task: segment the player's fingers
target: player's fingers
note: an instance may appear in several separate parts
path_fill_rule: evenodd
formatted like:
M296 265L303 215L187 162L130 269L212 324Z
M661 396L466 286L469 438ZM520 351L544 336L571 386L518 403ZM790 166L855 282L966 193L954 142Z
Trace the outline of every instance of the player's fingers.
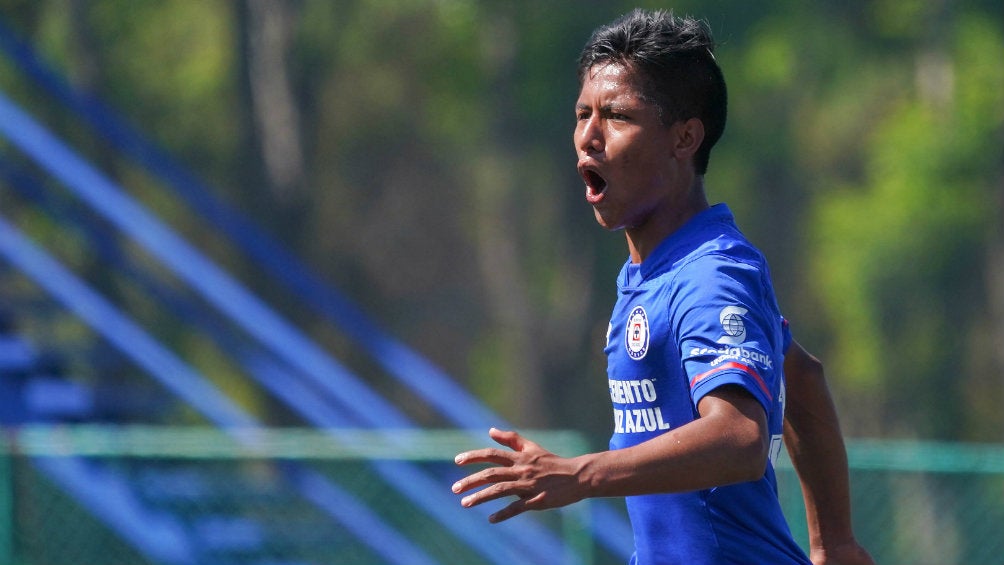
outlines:
M468 508L490 501L509 496L522 496L526 493L514 482L496 482L478 491L470 494L461 499L461 506Z
M537 510L547 508L541 504L545 499L545 492L540 492L533 496L524 495L504 508L496 512L489 516L489 523L497 523L508 519L530 510Z
M491 484L496 484L511 481L516 478L512 473L508 472L509 467L491 467L472 474L459 480L453 484L451 489L456 495L478 487Z
M487 463L505 466L510 466L514 464L513 452L508 451L495 448L484 448L466 452L462 452L455 457L455 463L460 466L475 463Z
M495 524L516 516L528 510L525 499L518 499L500 510L490 515L488 519L490 523Z
M532 441L528 440L515 431L500 430L493 427L489 431L489 436L498 443L518 452L524 451L531 446L537 446Z

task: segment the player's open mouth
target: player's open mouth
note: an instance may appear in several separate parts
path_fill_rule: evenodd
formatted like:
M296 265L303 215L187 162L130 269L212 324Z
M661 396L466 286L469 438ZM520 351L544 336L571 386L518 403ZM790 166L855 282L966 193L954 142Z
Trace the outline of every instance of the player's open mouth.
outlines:
M597 172L589 169L585 169L581 171L581 175L585 182L586 188L586 197L588 202L594 204L600 201L607 186L606 180Z

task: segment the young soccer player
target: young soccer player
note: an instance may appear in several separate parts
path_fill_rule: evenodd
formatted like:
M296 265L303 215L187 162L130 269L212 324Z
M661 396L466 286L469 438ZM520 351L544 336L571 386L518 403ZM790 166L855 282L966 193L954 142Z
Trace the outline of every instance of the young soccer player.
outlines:
M519 498L491 516L494 523L527 511L563 506L588 497L625 496L636 543L631 564L809 564L809 559L794 541L779 507L772 461L781 447L785 409L784 350L793 346L792 369L816 376L802 349L792 342L776 302L764 256L740 233L726 205L709 206L703 183L711 149L725 130L726 84L713 54L714 44L706 26L699 21L639 10L595 31L581 54L578 70L581 89L575 107L577 122L573 139L586 196L601 227L625 232L629 257L617 280L618 293L607 336L608 384L614 411L614 430L608 451L561 459L514 432L490 430L491 438L512 450L489 448L458 454L457 464L487 462L495 465L458 481L452 488L458 494L486 486L461 498L465 508L513 494ZM845 506L824 509L821 504L844 499L847 483L826 479L826 469L804 463L816 451L839 463L844 445L821 433L823 444L815 445L816 433L834 426L812 426L813 418L836 418L821 379L798 378L800 420L787 428L797 446L794 459L799 466L820 551L812 550L817 565L838 563L837 554L869 561L850 533ZM846 460L832 472L846 474Z

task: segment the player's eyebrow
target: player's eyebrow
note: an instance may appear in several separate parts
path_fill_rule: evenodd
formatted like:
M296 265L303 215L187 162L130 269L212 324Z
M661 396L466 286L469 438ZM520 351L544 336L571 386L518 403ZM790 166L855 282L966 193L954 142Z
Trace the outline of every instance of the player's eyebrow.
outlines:
M621 113L630 109L630 105L615 103L609 103L600 106L598 110L601 115L607 115L613 113ZM592 111L592 106L586 103L580 103L582 102L576 104L576 112L585 111Z

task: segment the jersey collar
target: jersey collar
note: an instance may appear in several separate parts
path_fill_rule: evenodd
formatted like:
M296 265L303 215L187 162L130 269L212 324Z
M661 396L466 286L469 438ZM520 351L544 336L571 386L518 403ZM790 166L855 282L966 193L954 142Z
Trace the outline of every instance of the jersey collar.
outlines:
M726 204L720 203L698 213L677 230L665 238L640 265L633 265L629 258L622 269L617 282L622 291L636 288L646 281L671 269L677 261L691 252L698 246L706 244L720 233L722 224L734 226L734 216Z

